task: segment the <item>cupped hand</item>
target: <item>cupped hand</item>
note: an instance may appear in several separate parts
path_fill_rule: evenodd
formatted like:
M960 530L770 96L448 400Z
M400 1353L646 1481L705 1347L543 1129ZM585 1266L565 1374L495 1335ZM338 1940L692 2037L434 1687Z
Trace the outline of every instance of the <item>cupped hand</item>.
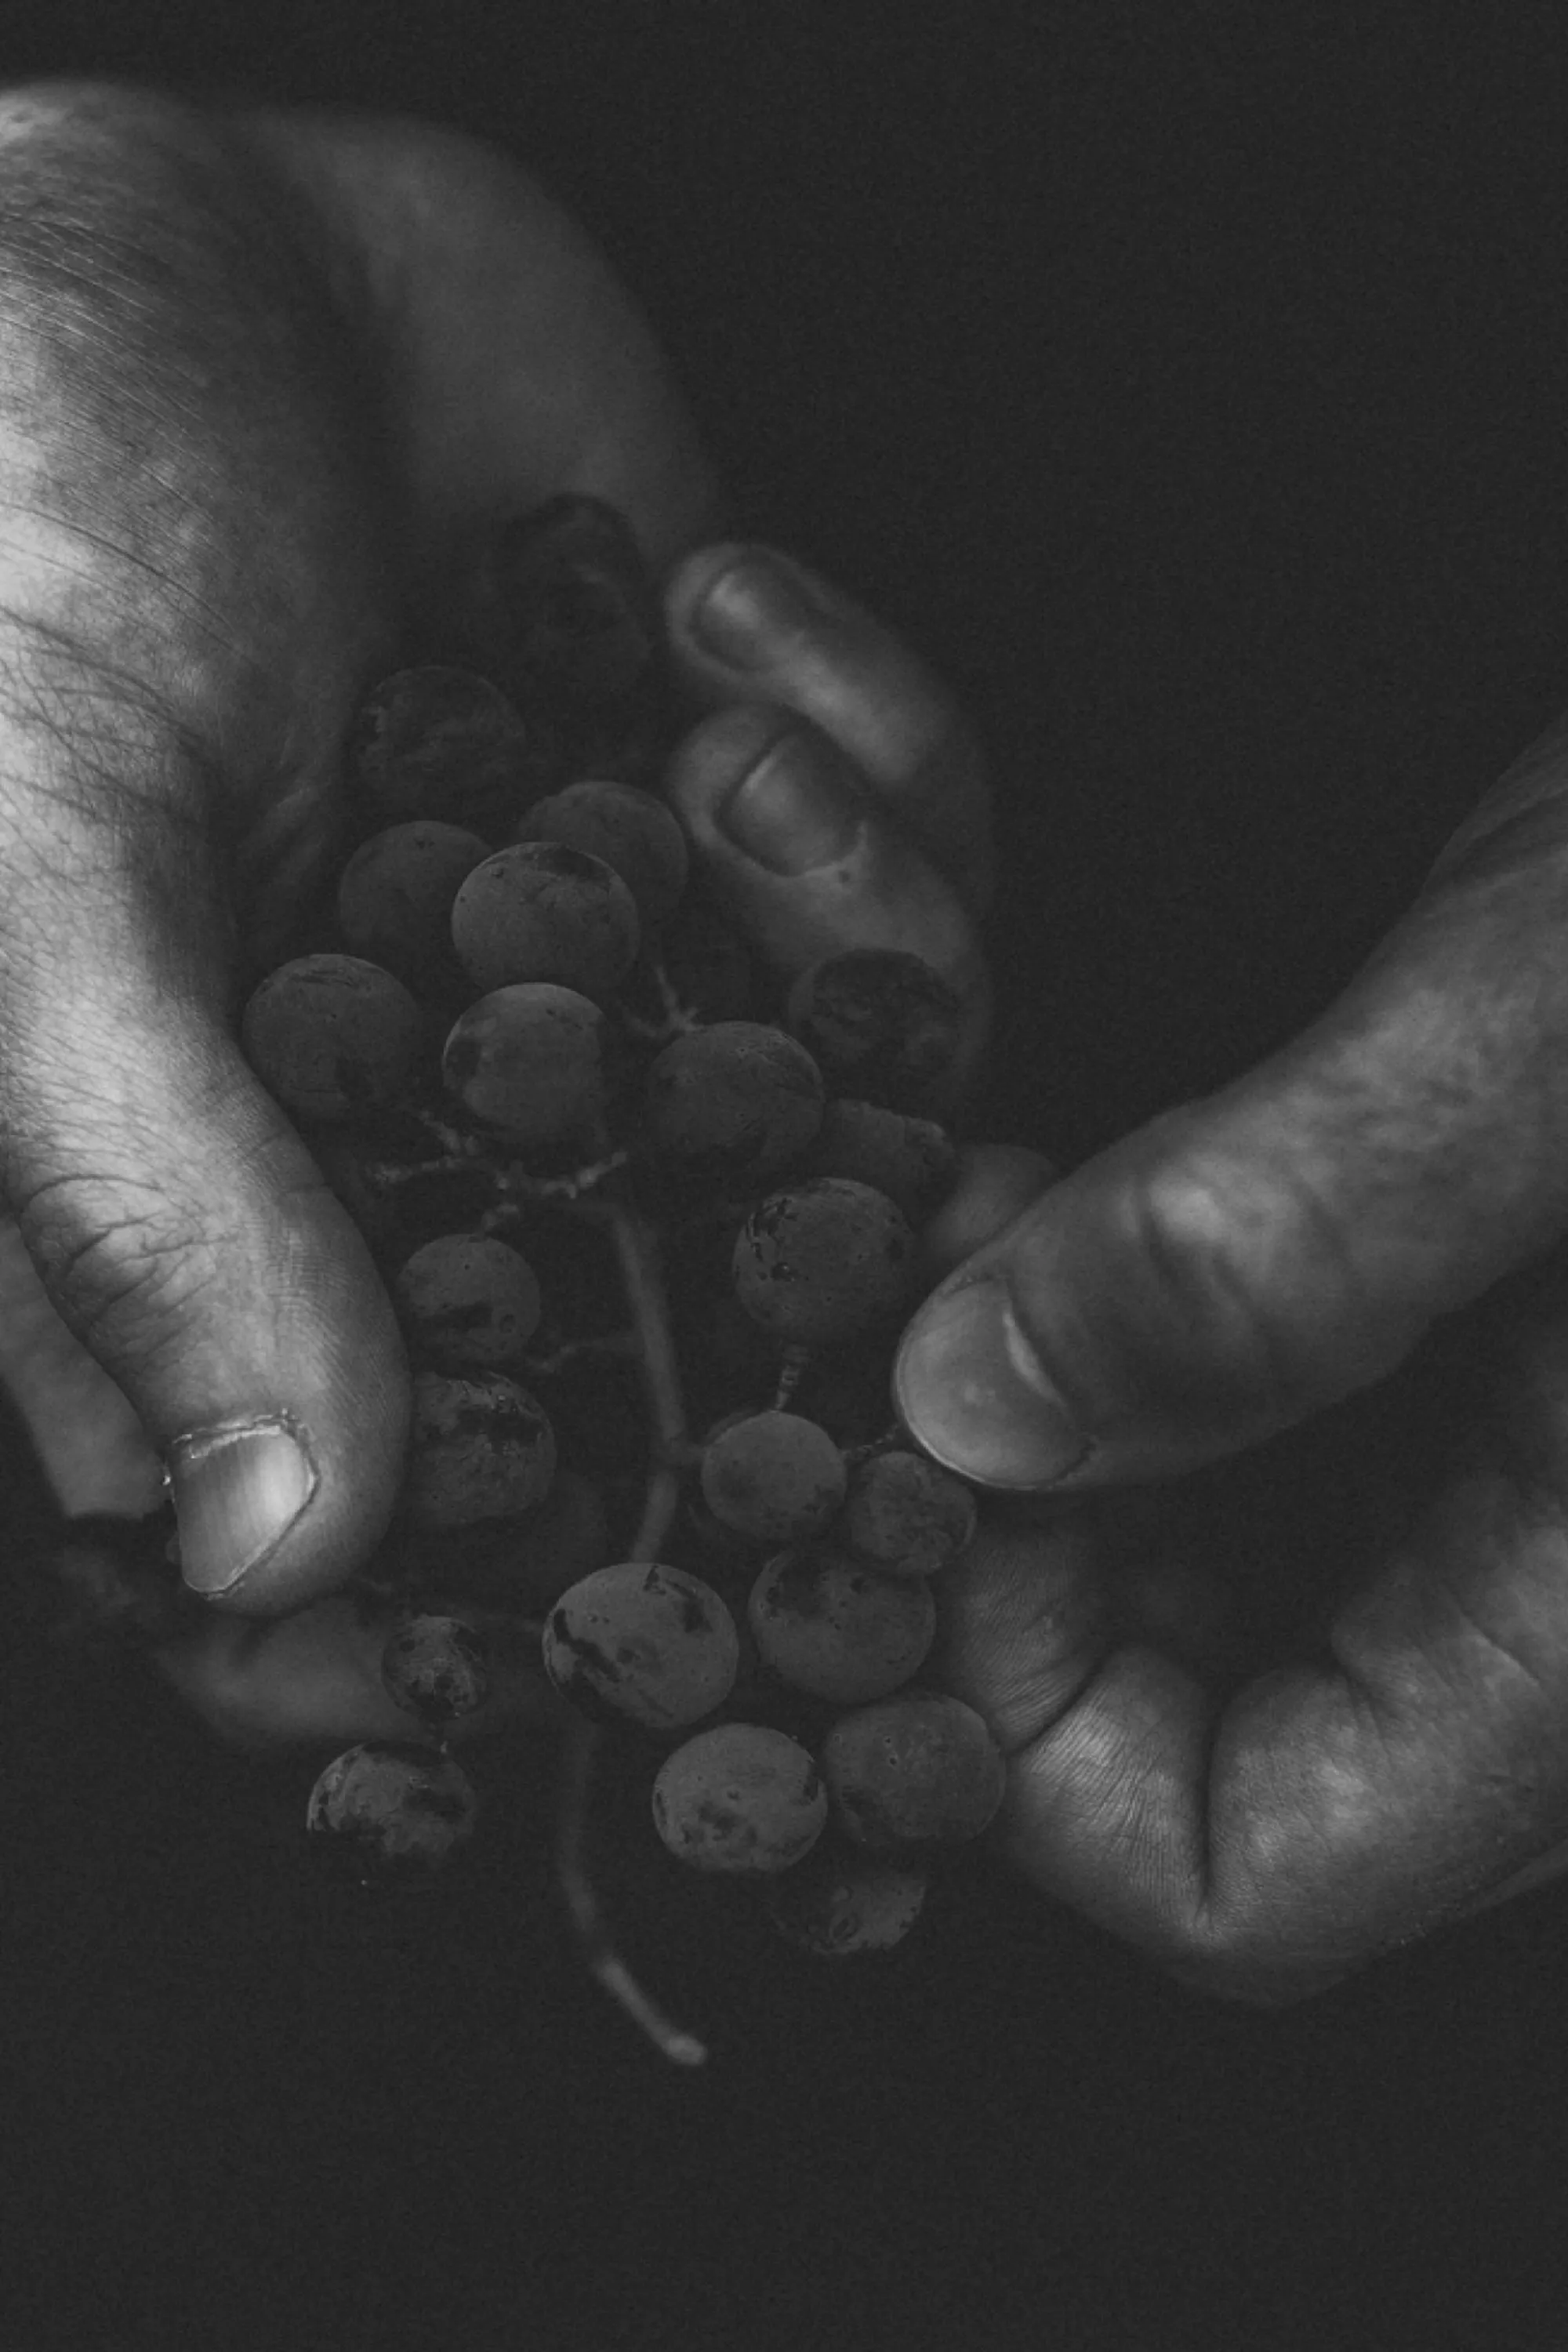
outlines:
M405 1731L378 1677L384 1632L342 1592L386 1530L403 1468L409 1402L406 1356L369 1252L291 1125L247 1069L235 1040L237 975L256 970L331 856L342 741L366 686L418 652L435 614L449 633L476 526L565 490L596 494L626 514L665 595L685 733L667 780L700 857L752 945L783 976L842 946L902 945L937 963L963 990L977 1054L990 1005L974 927L990 888L989 797L978 747L950 698L893 635L784 559L742 575L723 497L643 319L587 239L510 159L420 121L314 110L228 113L116 85L48 84L0 94L0 301L5 324L0 505L8 591L0 623L0 823L9 888L0 917L0 1177L13 1222L0 1232L0 1368L68 1513L151 1511L171 1469L185 1577L205 1598L153 1648L160 1668L220 1736L249 1747ZM1035 1155L980 1155L932 1246L967 1247L1027 1199L1046 1171ZM547 1706L538 1672L514 1660L468 1738ZM257 1447L203 1447L201 1432L253 1429Z
M995 1490L982 1538L948 1582L943 1678L987 1718L1009 1759L1007 1797L987 1839L1036 1887L1128 1941L1194 1988L1266 2007L1343 1979L1378 1954L1558 1877L1568 1865L1568 978L1563 939L1568 847L1568 721L1560 721L1518 760L1449 843L1405 917L1304 1034L1212 1096L1178 1107L1074 1170L939 1286L905 1333L895 1383L908 1426L939 1460ZM1426 1380L1435 1465L1422 1488L1383 1507L1374 1467L1362 1511L1376 1535L1355 1573L1326 1576L1318 1622L1262 1671L1237 1670L1225 1613L1240 1591L1190 1557L1163 1565L1161 1522L1176 1518L1184 1478L1340 1406L1370 1419L1397 1370ZM1121 1567L1108 1570L1097 1517L1119 1489L1152 1506L1131 1610Z

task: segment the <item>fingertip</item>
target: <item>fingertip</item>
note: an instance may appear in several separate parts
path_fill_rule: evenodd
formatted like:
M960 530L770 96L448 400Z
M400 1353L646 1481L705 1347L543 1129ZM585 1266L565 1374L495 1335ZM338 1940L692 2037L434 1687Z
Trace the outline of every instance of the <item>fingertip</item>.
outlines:
M720 578L752 554L754 543L732 535L711 538L680 555L668 574L663 591L666 623L672 637L685 651L695 644L694 618L704 597Z

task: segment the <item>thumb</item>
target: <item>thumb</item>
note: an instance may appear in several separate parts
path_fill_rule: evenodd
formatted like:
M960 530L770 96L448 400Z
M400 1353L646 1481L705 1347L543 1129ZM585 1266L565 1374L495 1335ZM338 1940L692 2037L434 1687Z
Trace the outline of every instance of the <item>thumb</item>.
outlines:
M1077 1491L1170 1477L1255 1444L1394 1371L1437 1318L1463 1307L1561 1238L1568 1223L1568 962L1561 950L1568 719L1526 752L1447 846L1416 902L1332 1006L1298 1039L1219 1093L1165 1113L1061 1180L937 1287L906 1331L893 1375L898 1409L915 1440L963 1476L1003 1489Z
M374 1547L388 1522L401 1475L409 1411L407 1365L395 1317L366 1246L285 1116L246 1065L236 1039L233 932L209 853L192 828L143 808L119 810L119 830L40 797L2 827L8 890L0 919L0 1181L55 1310L125 1394L170 1470L185 1583L244 1615L280 1615L342 1584Z

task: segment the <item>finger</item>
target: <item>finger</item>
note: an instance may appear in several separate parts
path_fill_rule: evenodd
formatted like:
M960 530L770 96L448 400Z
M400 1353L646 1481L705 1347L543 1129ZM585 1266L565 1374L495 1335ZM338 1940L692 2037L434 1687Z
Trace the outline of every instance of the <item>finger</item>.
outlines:
M330 230L343 285L371 309L365 329L383 362L388 430L412 495L408 573L423 609L409 620L416 642L433 642L465 586L476 540L500 515L525 511L564 491L597 497L625 514L656 577L728 523L730 502L701 445L687 403L643 313L587 232L500 146L419 118L333 107L243 110L245 133Z
M911 650L861 606L795 559L758 543L731 541L703 547L676 568L666 587L666 611L678 679L700 709L721 710L742 698L793 715L839 749L881 809L923 848L976 919L985 916L995 888L992 797L984 752L954 698Z
M949 1115L973 1079L989 1035L994 998L973 921L957 896L909 836L885 815L842 750L807 723L752 704L731 707L700 722L678 746L666 769L666 789L721 905L781 987L817 961L854 950L888 950L921 958L954 990L962 1007L958 1045L941 1087L931 1090L931 1108Z
M1048 1528L989 1523L945 1584L944 1680L990 1721L1009 1759L1008 1796L990 1834L994 1850L1038 1888L1136 1946L1190 1985L1265 2007L1299 1999L1348 1975L1380 1953L1561 1874L1568 1789L1568 1433L1561 1403L1568 1364L1568 1305L1560 1281L1551 1309L1511 1349L1492 1411L1469 1416L1450 1478L1372 1577L1333 1612L1320 1656L1258 1674L1228 1699L1153 1639L1122 1639L1091 1544Z
M80 679L71 709L80 733L62 754L13 711L0 718L0 746L8 780L0 823L10 897L0 979L0 1182L51 1305L119 1390L173 1475L184 1579L216 1602L251 1614L280 1613L334 1588L369 1554L387 1522L400 1481L408 1416L407 1359L370 1253L290 1124L247 1066L226 1020L232 935L215 867L200 834L166 806L176 798L154 749L135 790L129 751L112 774L63 774L100 735L93 685Z
M938 1212L922 1225L919 1238L921 1271L927 1286L936 1283L975 1251L1000 1234L1057 1177L1058 1171L1046 1155L1022 1145L973 1143L960 1147L952 1185Z
M258 1622L212 1613L151 1652L156 1669L216 1738L250 1753L276 1752L324 1741L405 1740L418 1733L417 1720L390 1696L382 1679L381 1659L399 1620L390 1609L364 1614L352 1596L336 1593L276 1622ZM464 1601L450 1610L482 1635L490 1690L482 1706L453 1720L445 1735L458 1750L505 1729L550 1721L559 1706L541 1664L538 1627ZM446 1604L437 1595L426 1603L432 1613L442 1613Z
M158 1509L163 1496L163 1464L125 1395L65 1326L50 1302L14 1219L0 1215L0 1381L24 1422L62 1516L74 1517L102 1513L136 1520Z
M1492 797L1492 818L1468 826L1412 909L1340 998L1303 1035L1214 1096L1169 1112L1076 1170L937 1288L906 1333L895 1374L901 1412L919 1442L963 1475L1005 1488L1075 1491L1176 1475L1251 1445L1391 1373L1437 1318L1463 1307L1554 1241L1568 1217L1568 968L1561 952L1563 870L1568 856L1568 722L1530 752Z

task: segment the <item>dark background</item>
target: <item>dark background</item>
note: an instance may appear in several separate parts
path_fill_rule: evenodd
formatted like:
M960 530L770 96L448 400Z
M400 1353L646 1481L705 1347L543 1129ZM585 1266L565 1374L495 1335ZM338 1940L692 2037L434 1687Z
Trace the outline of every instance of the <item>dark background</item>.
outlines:
M0 37L0 72L225 76L263 98L420 111L506 143L579 214L644 300L755 530L818 564L900 627L966 698L995 762L1005 877L994 932L1004 1015L987 1124L1070 1162L1277 1046L1326 1003L1402 908L1462 812L1568 699L1564 38L1546 11L1455 18L1419 5L1166 10L1090 0L1011 16L942 7L862 17L812 0L573 0L488 12L341 0L118 13L84 0L51 9L47 36ZM1564 1898L1549 1892L1385 1961L1341 1990L1277 2017L1220 2008L1180 1992L1109 1939L976 1868L916 1942L879 1969L818 1969L627 1873L617 1907L640 1968L717 2046L702 2076L665 2069L582 1974L554 1906L543 1828L521 1823L431 1925L360 1941L316 1910L296 1860L307 1768L260 1769L218 1749L134 1670L70 1669L24 1635L4 1664L5 2352L219 2342L240 2352L458 2344L468 2352L1207 2351L1440 2352L1565 2339ZM1343 1445L1271 1448L1253 1484L1280 1552L1351 1542L1375 1454L1370 1407ZM37 1475L16 1442L5 1537L15 1581L49 1533Z

